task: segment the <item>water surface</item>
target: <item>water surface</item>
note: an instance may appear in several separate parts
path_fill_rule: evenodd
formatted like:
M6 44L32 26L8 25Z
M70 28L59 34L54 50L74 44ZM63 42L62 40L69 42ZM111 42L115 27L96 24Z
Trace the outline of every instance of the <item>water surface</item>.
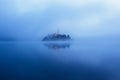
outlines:
M82 40L84 41L58 42L10 42L0 42L0 80L119 80L120 78L120 45L119 41L86 41Z

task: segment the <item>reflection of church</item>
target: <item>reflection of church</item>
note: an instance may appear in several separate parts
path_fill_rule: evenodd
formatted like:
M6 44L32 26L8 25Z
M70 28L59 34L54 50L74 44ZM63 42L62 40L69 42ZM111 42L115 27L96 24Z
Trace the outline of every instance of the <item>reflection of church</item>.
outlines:
M57 50L61 49L70 48L70 43L45 43L44 45L50 49Z

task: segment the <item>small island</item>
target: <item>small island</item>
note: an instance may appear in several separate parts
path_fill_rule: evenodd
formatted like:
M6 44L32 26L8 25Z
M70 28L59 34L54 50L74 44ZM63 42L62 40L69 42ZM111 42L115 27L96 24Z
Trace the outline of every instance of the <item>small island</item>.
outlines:
M70 36L65 34L61 34L57 32L58 33L49 34L42 39L42 41L64 41L71 40L71 37Z

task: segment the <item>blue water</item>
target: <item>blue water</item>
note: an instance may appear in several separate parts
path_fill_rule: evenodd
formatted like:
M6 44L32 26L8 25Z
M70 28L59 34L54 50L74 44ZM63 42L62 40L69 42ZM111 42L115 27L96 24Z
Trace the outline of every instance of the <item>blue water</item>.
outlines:
M99 41L85 40L87 41L82 40L84 41L58 42L0 42L0 80L120 80L120 45L119 41L103 41L97 40Z

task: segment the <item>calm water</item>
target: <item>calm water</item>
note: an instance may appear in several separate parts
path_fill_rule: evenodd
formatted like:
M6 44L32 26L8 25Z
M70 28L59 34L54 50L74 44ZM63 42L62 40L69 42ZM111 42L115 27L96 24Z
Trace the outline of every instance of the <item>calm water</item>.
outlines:
M93 41L86 41L82 40L84 41L64 42L45 42L47 43L39 42L0 42L0 80L120 80L120 45L119 41Z

